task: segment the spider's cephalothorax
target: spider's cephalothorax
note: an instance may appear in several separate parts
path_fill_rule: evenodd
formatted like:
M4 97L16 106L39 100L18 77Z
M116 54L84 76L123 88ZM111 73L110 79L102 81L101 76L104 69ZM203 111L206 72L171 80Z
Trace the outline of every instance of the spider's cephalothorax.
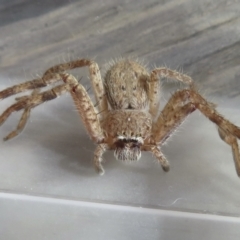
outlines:
M120 160L127 161L139 160L141 153L141 149L144 141L150 137L151 133L152 122L151 115L143 109L144 110L125 109L127 110L111 110L103 121L103 127L105 134L105 140L108 144L109 148L114 150L114 154L116 159Z
M106 72L104 83L102 80L98 65L94 61L86 59L80 59L55 66L48 69L41 78L35 79L6 89L0 92L0 99L28 90L33 90L31 95L16 98L16 102L4 111L0 117L0 124L4 123L11 113L15 111L23 110L22 116L16 129L3 139L6 140L13 138L21 132L26 124L32 108L37 106L42 103L53 99L65 92L69 92L73 99L82 121L87 131L91 138L97 145L94 155L94 163L96 170L101 174L105 173L102 166L102 155L107 150L114 150L114 154L116 159L124 161L133 161L138 160L141 156L141 151L151 151L161 165L164 171L169 171L169 163L162 153L160 147L171 135L175 130L185 119L188 115L197 109L218 126L218 131L221 139L231 146L235 165L238 176L240 176L240 154L237 141L240 137L240 129L220 115L216 110L214 105L206 100L195 90L192 80L189 76L180 73L167 68L157 68L149 72L143 65L138 62L131 59L122 59L111 64ZM189 85L189 88L177 91L172 96L159 115L160 77L166 77L174 79ZM92 102L90 97L85 89L74 76L65 71L84 66L88 66L93 89L97 103L98 103L96 108ZM40 92L40 88L59 81L63 81L60 85L56 86L49 90Z

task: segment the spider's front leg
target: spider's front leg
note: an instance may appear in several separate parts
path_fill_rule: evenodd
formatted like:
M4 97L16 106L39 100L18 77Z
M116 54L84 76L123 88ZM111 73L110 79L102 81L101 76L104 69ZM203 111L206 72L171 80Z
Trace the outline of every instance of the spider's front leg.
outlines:
M0 118L0 125L6 121L10 114L16 111L24 110L23 114L19 122L17 129L9 134L5 139L6 140L16 136L23 128L25 125L29 116L31 109L45 102L53 99L57 97L66 92L70 92L83 123L90 137L95 143L99 144L96 150L94 158L94 163L97 171L101 174L103 174L103 169L101 164L102 160L102 155L107 148L104 144L104 136L102 128L100 122L99 115L90 98L87 92L83 86L71 75L66 73L58 74L65 83L42 93L38 93L38 90L33 91L32 95L16 98L17 102L4 111Z
M98 116L98 114L92 102L90 97L85 89L72 75L68 74L63 74L63 79L69 87L69 91L74 101L76 107L80 115L82 121L86 129L92 140L96 143L102 143L104 139L104 136L102 128L100 124L100 120Z
M152 142L153 146L150 145L145 147L145 150L153 153L153 154L161 165L163 170L166 172L170 169L168 161L161 151L160 147L172 134L179 125L184 121L186 117L196 109L192 103L185 103L188 99L188 95L184 95L179 91L172 96L164 108L160 115L156 121L153 125L152 130Z
M173 133L184 121L187 117L190 114L196 110L196 107L191 102L187 102L189 101L189 94L186 93L188 92L182 91L176 91L172 96L160 114L153 127L153 132L154 140L157 144L158 145L163 145L167 140Z
M105 91L101 77L101 75L98 64L95 62L91 60L87 59L80 59L62 64L57 65L50 68L44 73L43 78L43 79L48 78L46 79L50 78L47 76L57 75L66 71L69 70L86 66L90 67L89 68L89 73L91 81L92 86L94 91L95 98L97 102L97 107L102 114L101 114L103 119L105 117L104 116L108 109L107 99L106 96Z
M17 128L5 137L4 138L3 140L6 141L15 137L20 133L21 133L24 128L26 125L27 121L29 118L31 110L31 107L26 107L24 110L22 115L17 126ZM34 89L31 95L32 96L33 96L39 93L40 90L38 89ZM23 99L27 99L27 97L25 96L21 97L19 97L14 100L18 101ZM1 121L1 116L0 118L0 123Z
M98 104L98 109L102 112L107 111L108 106L104 87L102 81L100 71L97 63L91 60L87 59L80 59L57 65L50 68L45 72L41 78L34 79L8 88L0 91L0 99L4 99L8 97L28 90L32 90L45 87L50 84L58 82L62 80L62 73L72 69L88 66L89 68L89 72L96 100ZM104 116L105 113L101 114Z
M103 130L101 126L99 116L89 96L84 87L80 84L72 84L72 83L74 79L71 79L71 76L66 76L66 80L65 78L66 83L70 84L71 88L70 92L71 94L77 109L81 117L83 123L88 133L93 141L98 144L94 154L94 165L96 170L100 175L104 175L104 170L101 163L102 163L102 157L103 153L107 150L108 146L108 145L104 143L105 136L104 135Z
M3 139L7 140L15 136L22 131L28 119L31 109L37 106L46 101L52 100L53 99L65 92L69 92L69 87L67 84L63 84L55 87L50 90L41 93L37 93L38 91L39 90L34 90L31 96L25 96L17 98L16 99L17 102L13 104L4 111L0 117L0 127L14 111L19 111L23 109L24 109L24 111L21 118L19 123L17 129L11 133L6 137Z
M157 68L153 70L152 69L148 83L148 98L150 102L149 105L149 111L151 115L152 115L154 119L157 115L159 109L159 105L160 101L159 102L160 90L160 84L159 77L162 78L169 78L191 85L193 84L192 78L187 75L181 73L171 69L164 67L160 67L162 68Z
M161 113L156 122L153 128L153 137L156 144L163 144L170 136L175 129L183 122L186 117L196 109L202 112L206 117L217 125L219 129L219 134L222 139L232 147L235 165L238 176L240 177L240 156L237 138L240 138L240 129L222 116L218 113L212 103L210 103L203 98L198 92L193 89L185 89L176 92L171 98Z

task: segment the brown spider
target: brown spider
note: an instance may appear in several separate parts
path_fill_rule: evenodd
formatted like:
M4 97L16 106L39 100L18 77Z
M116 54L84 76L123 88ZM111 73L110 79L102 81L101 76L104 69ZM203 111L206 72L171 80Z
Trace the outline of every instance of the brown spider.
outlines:
M240 128L239 128L227 120L216 111L214 104L210 103L201 96L195 89L191 77L166 68L156 68L149 73L139 62L128 59L122 59L111 64L106 73L103 84L98 65L94 61L86 59L80 59L52 67L45 72L41 78L35 79L6 89L0 92L0 99L28 90L33 90L32 95L16 98L16 102L4 111L0 118L0 124L3 124L13 111L23 110L23 114L16 129L3 139L6 140L13 138L22 131L28 119L31 109L46 101L52 100L65 92L70 92L83 123L87 131L91 138L97 145L94 155L94 164L98 173L102 175L104 172L102 165L102 155L107 150L114 150L114 154L116 159L124 161L135 161L140 159L141 155L141 151L151 151L161 165L164 171L169 171L169 163L162 153L160 148L188 115L197 109L218 126L218 129L221 139L231 146L238 176L240 176L240 155L237 140L240 136ZM175 92L172 96L160 114L158 114L159 107L160 85L159 77L166 77L178 80L189 85L191 87ZM81 67L88 66L92 85L97 103L97 107L95 107L85 89L74 76L66 72L68 70ZM49 84L63 80L63 84L56 86L49 90L40 93L39 88L45 87Z

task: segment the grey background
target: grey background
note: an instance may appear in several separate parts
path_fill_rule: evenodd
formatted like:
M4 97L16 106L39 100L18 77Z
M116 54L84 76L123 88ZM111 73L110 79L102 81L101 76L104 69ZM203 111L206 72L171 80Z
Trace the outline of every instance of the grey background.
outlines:
M33 111L31 118L26 129L17 139L4 143L0 142L0 235L7 239L179 239L240 239L240 181L235 172L230 148L219 139L215 126L198 113L192 115L163 149L171 164L171 171L164 174L150 153L144 153L139 162L129 165L115 161L111 151L105 155L105 166L106 174L102 177L97 176L92 167L94 145L85 133L71 99L67 94L58 99L42 105ZM72 59L88 57L96 60L104 73L105 64L110 60L120 57L134 56L143 59L151 70L155 66L167 66L191 75L198 85L201 93L219 106L219 111L240 126L240 82L240 54L240 1L211 0L197 1L109 1L23 1L0 1L0 79L1 89L19 82L29 80L41 74L47 67ZM3 137L15 127L20 115L15 113L0 129L0 136ZM162 107L170 94L180 84L164 81L162 93ZM83 84L88 88L89 82L86 69L82 69L74 72L79 78L83 76ZM3 111L14 99L1 100L0 110Z
M70 1L64 0L46 1L1 1L0 12L0 24L1 28L0 35L0 53L1 73L13 78L14 77L27 79L33 74L40 73L51 65L69 58L86 57L95 58L100 65L104 64L113 58L132 55L144 59L151 67L164 65L176 69L181 69L193 77L196 81L201 83L202 88L214 93L234 97L239 96L239 64L240 60L239 53L239 42L240 22L239 18L240 8L239 0L231 1L222 0L216 1L205 0L201 1L182 0L178 1L135 1L112 1L108 0L102 1Z

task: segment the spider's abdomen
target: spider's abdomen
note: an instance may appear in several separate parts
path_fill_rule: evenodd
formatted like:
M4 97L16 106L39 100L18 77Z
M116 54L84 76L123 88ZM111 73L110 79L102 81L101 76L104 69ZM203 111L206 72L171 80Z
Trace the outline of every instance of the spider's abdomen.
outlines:
M148 103L147 92L147 81L149 77L147 70L141 65L135 61L123 59L123 60L117 62L112 65L106 73L105 78L105 90L107 94L107 98L109 103L113 109L135 109L140 110L146 108Z

